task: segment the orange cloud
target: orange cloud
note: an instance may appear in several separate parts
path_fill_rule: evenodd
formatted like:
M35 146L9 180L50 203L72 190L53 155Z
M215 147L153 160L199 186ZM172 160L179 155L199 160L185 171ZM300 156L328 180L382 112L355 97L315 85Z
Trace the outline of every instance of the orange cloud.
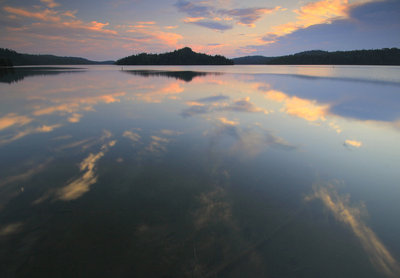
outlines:
M362 142L361 141L351 140L345 140L345 146L352 146L350 147L360 148L362 146Z
M8 6L6 6L2 9L7 12L12 14L30 18L33 18L45 21L59 22L61 19L59 15L58 17L58 13L52 10L46 9L44 11L36 12L32 12L19 8L15 8Z
M271 43L275 42L274 38L290 34L299 29L306 28L312 25L318 24L329 23L334 19L341 18L347 18L350 5L347 0L322 0L324 1L312 2L307 4L294 11L297 15L297 21L291 22L272 27L272 31L268 33L264 39L267 43Z
M349 226L355 235L359 240L364 249L368 254L371 261L376 268L390 277L400 277L400 267L398 263L383 243L374 232L361 218L362 212L361 214L362 208L350 206L349 201L349 196L343 196L339 195L332 184L314 184L313 187L314 193L310 196L306 197L307 201L314 199L320 199L323 203L331 212L337 220L342 222Z
M115 140L105 144L101 147L101 151L95 154L90 153L88 157L81 162L80 167L81 172L85 171L82 176L74 180L70 183L64 187L58 190L56 194L58 199L63 201L67 201L74 200L80 197L90 190L90 186L97 182L96 167L98 162L105 154L109 147L113 147L116 143Z
M235 126L239 124L239 122L237 121L228 120L228 119L224 117L221 117L217 119L222 123L222 124L230 126Z
M174 26L165 26L164 28L169 30L178 28L178 26L176 25Z
M295 96L291 98L284 93L279 91L274 90L270 90L264 93L268 99L273 100L279 102L284 102L284 106L283 111L288 114L294 116L305 119L305 120L310 121L325 120L325 117L328 113L329 109L329 105L322 105L318 104L315 100L302 99Z
M171 83L170 83L164 87L160 88L154 88L152 91L150 90L143 94L140 93L135 95L139 98L139 99L144 101L153 103L157 103L161 102L164 98L173 96L181 93L185 90L184 89L181 85L181 81L176 81Z
M182 20L186 23L191 23L200 21L206 19L203 17L187 17Z
M137 23L137 24L144 25L153 25L157 23L154 21L140 21L138 22Z
M303 99L296 97L292 97L284 101L286 105L285 112L289 114L289 115L293 115L307 120L308 121L316 121L320 119L324 121L330 105L318 105L316 101Z
M61 124L55 124L55 125L48 126L50 125L44 125L34 128L29 127L22 131L20 131L13 135L9 136L8 137L8 138L3 139L2 137L0 140L0 145L7 144L13 142L22 138L29 135L39 133L45 133L50 132L57 128L61 127Z
M61 23L61 25L54 27L64 27L72 29L77 29L88 30L101 33L114 35L118 34L117 31L108 29L104 29L104 27L109 25L109 23L108 22L104 23L93 21L89 23L86 23L80 20L75 20L71 21L66 21Z
M4 116L5 117L0 118L0 130L2 130L15 125L18 126L22 126L27 124L31 122L32 120L31 118L24 116L20 116L14 113L10 113Z

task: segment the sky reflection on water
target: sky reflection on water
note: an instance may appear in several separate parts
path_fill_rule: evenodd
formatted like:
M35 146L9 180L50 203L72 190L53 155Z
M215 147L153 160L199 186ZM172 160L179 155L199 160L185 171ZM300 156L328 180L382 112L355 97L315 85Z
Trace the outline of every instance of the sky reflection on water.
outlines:
M252 276L293 277L395 277L399 275L400 225L396 220L398 216L399 176L400 81L394 77L398 67L236 67L132 67L90 66L85 69L44 69L40 75L25 73L6 73L2 77L0 111L0 230L2 274L12 276L71 275L79 271L83 276L98 275L160 277L160 273L173 277L240 277L241 272Z

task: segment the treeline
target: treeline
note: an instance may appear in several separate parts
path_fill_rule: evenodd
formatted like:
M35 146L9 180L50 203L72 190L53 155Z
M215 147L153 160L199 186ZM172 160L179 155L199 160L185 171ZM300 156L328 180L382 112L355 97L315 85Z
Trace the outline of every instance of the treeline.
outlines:
M85 65L94 64L113 64L115 61L110 61L98 62L78 57L64 57L52 55L41 55L25 54L19 53L13 50L8 49L0 48L0 64L2 60L10 61L14 66L25 65L82 65L87 64Z
M246 56L232 59L236 65L243 64L266 64L271 60L275 58L273 57L269 57L261 56L257 55L259 56Z
M331 52L318 50L308 51L286 56L273 57L253 56L254 57L260 57L257 59L251 59L252 56L233 59L236 64L259 64L282 65L400 65L400 49L396 48L383 48L385 49L367 50L339 51Z
M233 61L224 57L225 56L217 55L213 56L192 51L192 48L186 47L181 49L166 53L160 54L151 54L143 53L136 55L132 55L121 59L116 62L117 65L232 65Z
M6 58L0 58L0 67L12 67L13 65L12 61L10 59Z

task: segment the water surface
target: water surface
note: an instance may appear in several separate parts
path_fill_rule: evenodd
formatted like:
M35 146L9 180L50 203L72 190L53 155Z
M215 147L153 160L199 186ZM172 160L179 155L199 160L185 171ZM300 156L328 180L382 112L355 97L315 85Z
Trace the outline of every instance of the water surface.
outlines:
M245 66L131 67L105 66L17 68L0 74L0 277L373 277L398 277L400 273L399 171L400 161L400 67L320 66Z

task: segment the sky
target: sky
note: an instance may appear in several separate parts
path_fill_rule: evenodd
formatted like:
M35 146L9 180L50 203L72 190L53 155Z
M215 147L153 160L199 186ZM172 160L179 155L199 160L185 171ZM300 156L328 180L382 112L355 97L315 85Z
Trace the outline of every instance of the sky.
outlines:
M278 56L309 50L318 49L330 51L400 47L400 0L324 0L320 1L294 0L281 1L241 0L103 0L0 0L0 47L9 48L22 53L45 54L83 57L94 60L114 60L130 55L144 52L151 53L160 53L174 50L187 46L198 52L224 55L230 58L251 55Z

